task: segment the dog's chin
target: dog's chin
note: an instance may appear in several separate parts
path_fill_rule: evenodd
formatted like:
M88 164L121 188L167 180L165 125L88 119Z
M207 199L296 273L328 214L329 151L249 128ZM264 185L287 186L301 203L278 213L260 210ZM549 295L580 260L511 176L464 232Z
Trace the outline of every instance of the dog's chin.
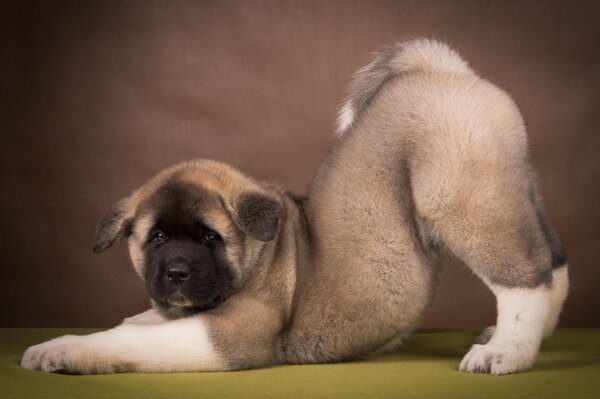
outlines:
M225 298L221 296L216 295L201 299L188 297L178 291L165 298L154 298L156 303L165 311L170 312L178 310L184 311L186 313L196 313L213 309L223 302Z
M170 300L168 303L169 306L178 307L193 307L194 305L192 301L188 299L173 299L175 300Z

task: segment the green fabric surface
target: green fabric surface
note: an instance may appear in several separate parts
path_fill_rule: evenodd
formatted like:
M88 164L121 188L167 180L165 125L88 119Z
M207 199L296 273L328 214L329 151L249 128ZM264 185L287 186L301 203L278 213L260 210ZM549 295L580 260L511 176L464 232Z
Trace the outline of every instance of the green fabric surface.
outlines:
M0 330L0 398L100 398L104 397L125 398L404 398L571 398L600 398L600 329L561 329L545 342L534 368L529 372L503 376L464 373L457 371L458 364L477 334L474 330L457 331L423 330L413 335L399 353L348 363L321 365L295 365L234 372L163 374L131 374L76 376L49 374L22 369L19 365L20 356L26 347L63 334L84 334L96 331L91 329L34 329L15 328Z

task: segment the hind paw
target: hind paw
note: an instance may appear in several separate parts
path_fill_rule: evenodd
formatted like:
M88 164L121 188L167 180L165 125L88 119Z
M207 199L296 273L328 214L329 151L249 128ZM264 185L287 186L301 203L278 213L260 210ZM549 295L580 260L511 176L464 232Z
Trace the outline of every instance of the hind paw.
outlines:
M459 369L464 372L485 373L496 375L508 374L526 370L531 367L535 359L535 354L528 350L523 350L522 345L493 346L488 344L485 345L475 344L465 356L460 364Z

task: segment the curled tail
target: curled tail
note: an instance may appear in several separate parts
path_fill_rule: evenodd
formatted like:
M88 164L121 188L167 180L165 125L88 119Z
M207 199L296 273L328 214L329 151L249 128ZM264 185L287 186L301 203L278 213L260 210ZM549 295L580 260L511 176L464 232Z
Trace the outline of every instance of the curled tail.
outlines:
M372 99L386 82L401 73L416 70L425 70L437 72L445 72L461 74L469 74L474 73L466 62L452 49L445 44L435 40L427 39L415 39L410 41L400 42L386 48L378 54L372 62L357 72L349 90L349 94L338 116L337 132L340 136L351 127L355 119L368 105Z

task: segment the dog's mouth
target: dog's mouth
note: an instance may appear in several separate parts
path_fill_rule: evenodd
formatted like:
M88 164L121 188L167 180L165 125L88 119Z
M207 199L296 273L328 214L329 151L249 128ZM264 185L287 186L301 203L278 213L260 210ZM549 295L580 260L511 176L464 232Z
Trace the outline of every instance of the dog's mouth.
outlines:
M179 310L198 312L209 310L215 308L232 295L234 291L231 280L228 276L217 278L208 278L198 274L191 273L189 277L181 281L174 282L168 279L162 274L156 274L145 281L146 285L147 291L156 304L160 306L164 311L175 310Z
M178 290L168 298L167 303L172 306L185 307L193 307L193 302L188 298L184 295L182 294L180 290Z
M160 298L153 298L155 301L163 310L168 311L174 308L179 308L190 313L197 313L213 309L215 308L223 302L230 296L230 292L213 292L208 295L204 295L200 298L196 298L186 295L181 289L177 289L176 291Z

